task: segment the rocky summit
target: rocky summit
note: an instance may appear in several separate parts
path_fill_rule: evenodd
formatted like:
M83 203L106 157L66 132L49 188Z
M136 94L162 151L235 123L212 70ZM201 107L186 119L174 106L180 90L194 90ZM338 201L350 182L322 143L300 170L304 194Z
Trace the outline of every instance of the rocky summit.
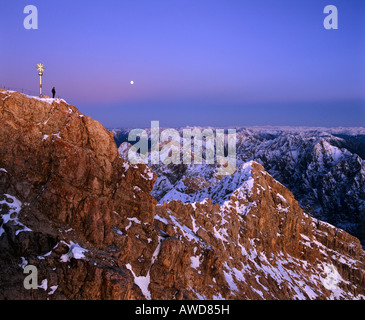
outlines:
M40 98L0 89L0 243L0 299L48 299L52 300L73 299L139 299L165 299L365 299L365 253L358 239L339 228L312 217L304 212L292 193L268 173L262 165L254 161L241 162L236 174L222 178L214 184L208 183L201 178L189 177L184 180L188 188L180 200L157 201L151 194L157 177L149 166L131 164L120 156L112 134L98 122L82 114L73 106L60 99ZM26 280L29 265L37 269L36 288L27 288Z

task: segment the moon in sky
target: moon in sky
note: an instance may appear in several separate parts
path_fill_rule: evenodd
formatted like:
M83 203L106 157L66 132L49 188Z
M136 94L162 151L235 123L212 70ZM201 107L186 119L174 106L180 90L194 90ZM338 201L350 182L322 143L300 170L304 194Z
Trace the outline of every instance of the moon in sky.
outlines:
M134 81L130 81L130 84L133 85L134 83Z

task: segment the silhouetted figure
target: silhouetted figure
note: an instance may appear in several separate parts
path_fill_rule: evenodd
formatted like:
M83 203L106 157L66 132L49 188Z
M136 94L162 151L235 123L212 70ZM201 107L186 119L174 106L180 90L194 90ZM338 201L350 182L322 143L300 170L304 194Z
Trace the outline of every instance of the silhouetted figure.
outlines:
M55 97L56 91L54 86L52 90L53 100Z

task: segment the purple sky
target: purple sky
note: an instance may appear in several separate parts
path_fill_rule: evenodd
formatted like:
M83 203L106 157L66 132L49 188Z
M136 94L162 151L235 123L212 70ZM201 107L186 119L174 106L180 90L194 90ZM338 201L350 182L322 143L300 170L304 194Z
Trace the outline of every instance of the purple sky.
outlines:
M38 78L35 65L40 62L45 64L44 89L47 94L55 85L58 95L77 107L84 113L100 121L107 127L148 127L151 120L159 120L162 126L210 125L219 126L280 125L333 126L365 126L365 1L361 0L275 0L168 0L107 0L103 1L45 0L14 1L0 0L1 9L0 16L1 39L0 56L0 85L12 88L21 88L38 92ZM337 5L339 15L339 30L325 30L323 26L323 8L329 4ZM23 27L24 7L29 4L37 5L39 17L39 30L27 30Z

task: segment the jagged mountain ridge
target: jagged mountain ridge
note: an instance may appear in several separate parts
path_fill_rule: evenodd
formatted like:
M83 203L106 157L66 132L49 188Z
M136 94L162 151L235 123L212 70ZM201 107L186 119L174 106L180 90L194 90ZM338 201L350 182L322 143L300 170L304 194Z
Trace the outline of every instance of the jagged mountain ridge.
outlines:
M269 173L292 191L305 211L317 218L324 220L341 228L358 237L365 245L365 161L361 158L365 145L361 138L364 134L365 128L332 128L260 127L258 128L237 128L237 167L248 161L254 160L262 164ZM203 185L214 185L218 181L215 176L216 166L212 165L183 165L177 166L160 164L151 166L158 176L152 195L161 202L182 198L187 188L183 181L201 178ZM127 158L128 145L124 142L119 149L123 157ZM123 129L123 136L127 138L127 131ZM114 129L114 134L118 135L119 131ZM178 129L182 136L183 129Z
M191 204L174 201L161 205L150 195L157 176L146 165L133 165L120 158L112 135L97 122L83 115L74 107L61 100L28 97L19 93L0 90L0 166L0 299L364 299L364 253L358 240L345 232L328 224L313 219L303 212L291 192L267 173L261 165L252 161L242 165L240 179L235 180L235 190L227 190L223 203L215 203L203 197L215 197L205 193ZM39 269L39 289L26 290L22 285L24 278L23 269L30 264ZM225 180L221 178L211 190L222 200ZM192 191L199 181L191 182Z
M292 299L321 299L328 294L327 298L341 298L341 289L325 285L325 290L322 286L329 271L337 280L341 279L328 270L346 269L345 265L339 266L338 261L344 263L349 257L344 252L340 253L328 248L331 243L342 246L347 240L344 232L330 225L314 219L304 213L288 189L273 179L258 163L250 162L244 165L241 172L241 180L237 188L221 205L215 204L209 199L184 205L181 201L171 201L157 207L157 226L170 235L189 243L194 249L194 256L190 257L192 267L200 274L204 271L211 273L213 279L201 283L204 290L199 292L197 286L190 286L193 291L198 291L201 298L210 298L213 293L214 283L219 279L227 282L228 286L223 292L233 299L286 299L288 294ZM357 239L352 237L350 242L356 239L361 257L363 252ZM362 291L362 284L358 284L353 289ZM362 279L363 273L359 272L358 276ZM340 280L346 287L346 281ZM222 270L223 274L219 274L218 270ZM210 268L210 261L214 261ZM219 184L226 183L222 180ZM172 255L174 262L174 251Z

